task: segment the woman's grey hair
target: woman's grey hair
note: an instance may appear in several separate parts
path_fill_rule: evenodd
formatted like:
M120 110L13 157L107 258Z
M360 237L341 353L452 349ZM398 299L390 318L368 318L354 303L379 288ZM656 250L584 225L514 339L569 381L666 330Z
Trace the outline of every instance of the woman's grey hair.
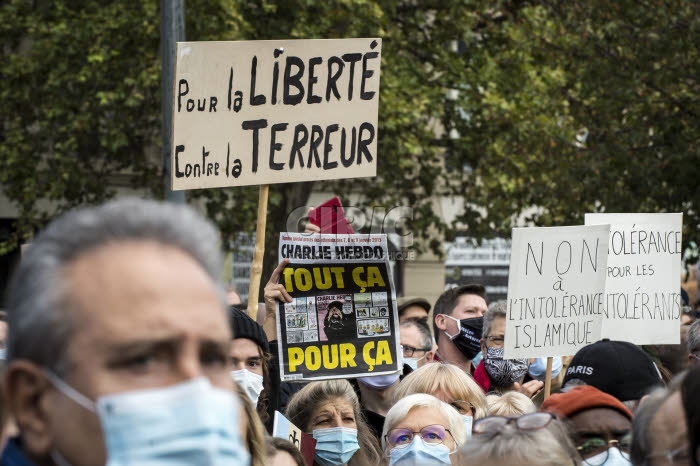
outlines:
M26 359L62 375L67 371L66 348L77 325L73 320L70 312L72 297L70 287L66 279L65 268L83 255L107 244L134 241L150 241L177 248L192 257L208 274L220 295L224 312L225 296L219 279L223 265L218 232L213 225L187 206L142 199L128 198L108 202L100 206L74 209L53 220L32 242L23 256L9 286L7 299L8 323L7 360Z
M455 449L460 447L467 441L467 435L462 417L453 407L431 395L419 393L406 396L395 403L393 407L389 410L385 419L383 430L381 438L382 446L386 451L386 436L388 431L394 428L408 415L411 410L419 408L427 408L434 412L438 412L446 418L448 425L444 426L449 431L453 438L455 443Z
M339 399L346 401L351 404L355 418L358 434L358 441L360 448L352 457L347 466L379 465L382 461L382 455L378 439L363 417L359 400L352 386L347 380L341 379L328 380L311 382L293 395L288 404L284 414L291 423L307 433L312 433L312 419L318 408L327 402Z
M489 305L487 310L484 314L483 321L482 338L487 338L490 334L492 323L496 318L501 317L506 318L507 314L507 302L504 300L500 300L494 302Z
M545 428L534 430L520 430L512 422L495 433L474 435L460 450L454 464L493 466L499 465L552 466L581 465L581 459L569 436L567 428L561 420L552 420Z

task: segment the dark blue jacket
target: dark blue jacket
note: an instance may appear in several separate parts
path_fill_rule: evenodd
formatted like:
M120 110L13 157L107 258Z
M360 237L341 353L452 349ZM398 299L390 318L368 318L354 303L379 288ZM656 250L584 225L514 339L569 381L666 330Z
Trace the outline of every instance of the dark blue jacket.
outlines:
M19 438L16 437L9 439L0 456L0 466L36 466L23 451L21 447Z

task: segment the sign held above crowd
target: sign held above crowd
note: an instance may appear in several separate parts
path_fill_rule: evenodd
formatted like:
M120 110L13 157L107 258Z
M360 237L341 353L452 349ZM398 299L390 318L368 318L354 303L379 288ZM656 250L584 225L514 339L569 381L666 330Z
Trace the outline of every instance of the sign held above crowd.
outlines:
M216 42L181 42L177 44L173 102L172 190L253 185L375 176L377 164L377 128L381 50L381 39L359 39Z
M290 303L279 302L277 312L277 330L279 345L280 377L282 381L294 381L360 377L396 373L402 366L398 329L398 318L395 293L389 267L386 235L335 235L291 233L280 233L279 258L290 260L279 280L293 299Z
M603 312L609 225L538 228L513 228L508 290L508 304L504 358L530 358L574 355L579 348L600 339L601 325L600 316Z
M585 215L586 225L611 224L608 254L605 305L601 337L626 341L636 344L680 344L680 319L682 306L680 290L682 242L682 213L599 213Z

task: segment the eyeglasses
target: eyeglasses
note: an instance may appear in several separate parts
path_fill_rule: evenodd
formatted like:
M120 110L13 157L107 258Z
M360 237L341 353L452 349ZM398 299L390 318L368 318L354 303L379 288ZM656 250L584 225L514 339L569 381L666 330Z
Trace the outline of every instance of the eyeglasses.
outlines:
M464 400L456 400L447 403L451 406L458 411L461 415L473 415L474 411L474 407L472 403Z
M689 457L688 453L689 447L685 446L674 450L667 451L655 454L646 455L646 459L657 458L665 458L667 461L669 466L672 466L676 464L681 465L689 464Z
M452 436L451 432L442 425L434 424L436 425L429 425L424 427L418 432L411 431L410 429L401 428L391 429L385 437L386 441L394 448L404 448L411 444L414 438L414 434L420 434L420 437L423 442L428 445L434 445L443 444L448 434Z
M473 425L472 434L488 434L501 432L506 425L513 423L519 430L526 431L538 430L548 426L552 420L557 419L554 414L546 412L538 412L516 417L490 416L476 421Z
M502 336L490 336L485 338L486 341L491 343L495 347L503 347L504 343L504 337Z
M628 461L631 448L631 433L628 433L619 439L607 440L595 437L586 439L582 444L577 445L577 449L584 460L584 463L589 466L599 466L603 464L607 461L610 448L615 447L619 449L623 457ZM595 461L591 461L592 457L596 457L602 453L607 453L603 456L598 456Z
M404 345L403 346L403 356L408 358L413 357L415 351L420 351L425 352L430 350L432 348L415 348L410 346Z

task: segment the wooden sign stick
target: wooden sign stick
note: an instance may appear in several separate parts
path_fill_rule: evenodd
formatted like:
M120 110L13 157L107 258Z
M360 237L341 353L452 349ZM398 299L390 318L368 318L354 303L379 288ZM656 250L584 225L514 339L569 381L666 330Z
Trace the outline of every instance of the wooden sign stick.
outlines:
M255 246L250 278L247 313L253 320L257 319L259 291L263 266L263 262L265 247L265 242L266 220L269 189L269 185L260 185L259 192L258 210L256 228Z
M544 390L544 398L545 400L550 396L551 392L552 366L553 364L553 357L548 357L547 360L545 385Z

